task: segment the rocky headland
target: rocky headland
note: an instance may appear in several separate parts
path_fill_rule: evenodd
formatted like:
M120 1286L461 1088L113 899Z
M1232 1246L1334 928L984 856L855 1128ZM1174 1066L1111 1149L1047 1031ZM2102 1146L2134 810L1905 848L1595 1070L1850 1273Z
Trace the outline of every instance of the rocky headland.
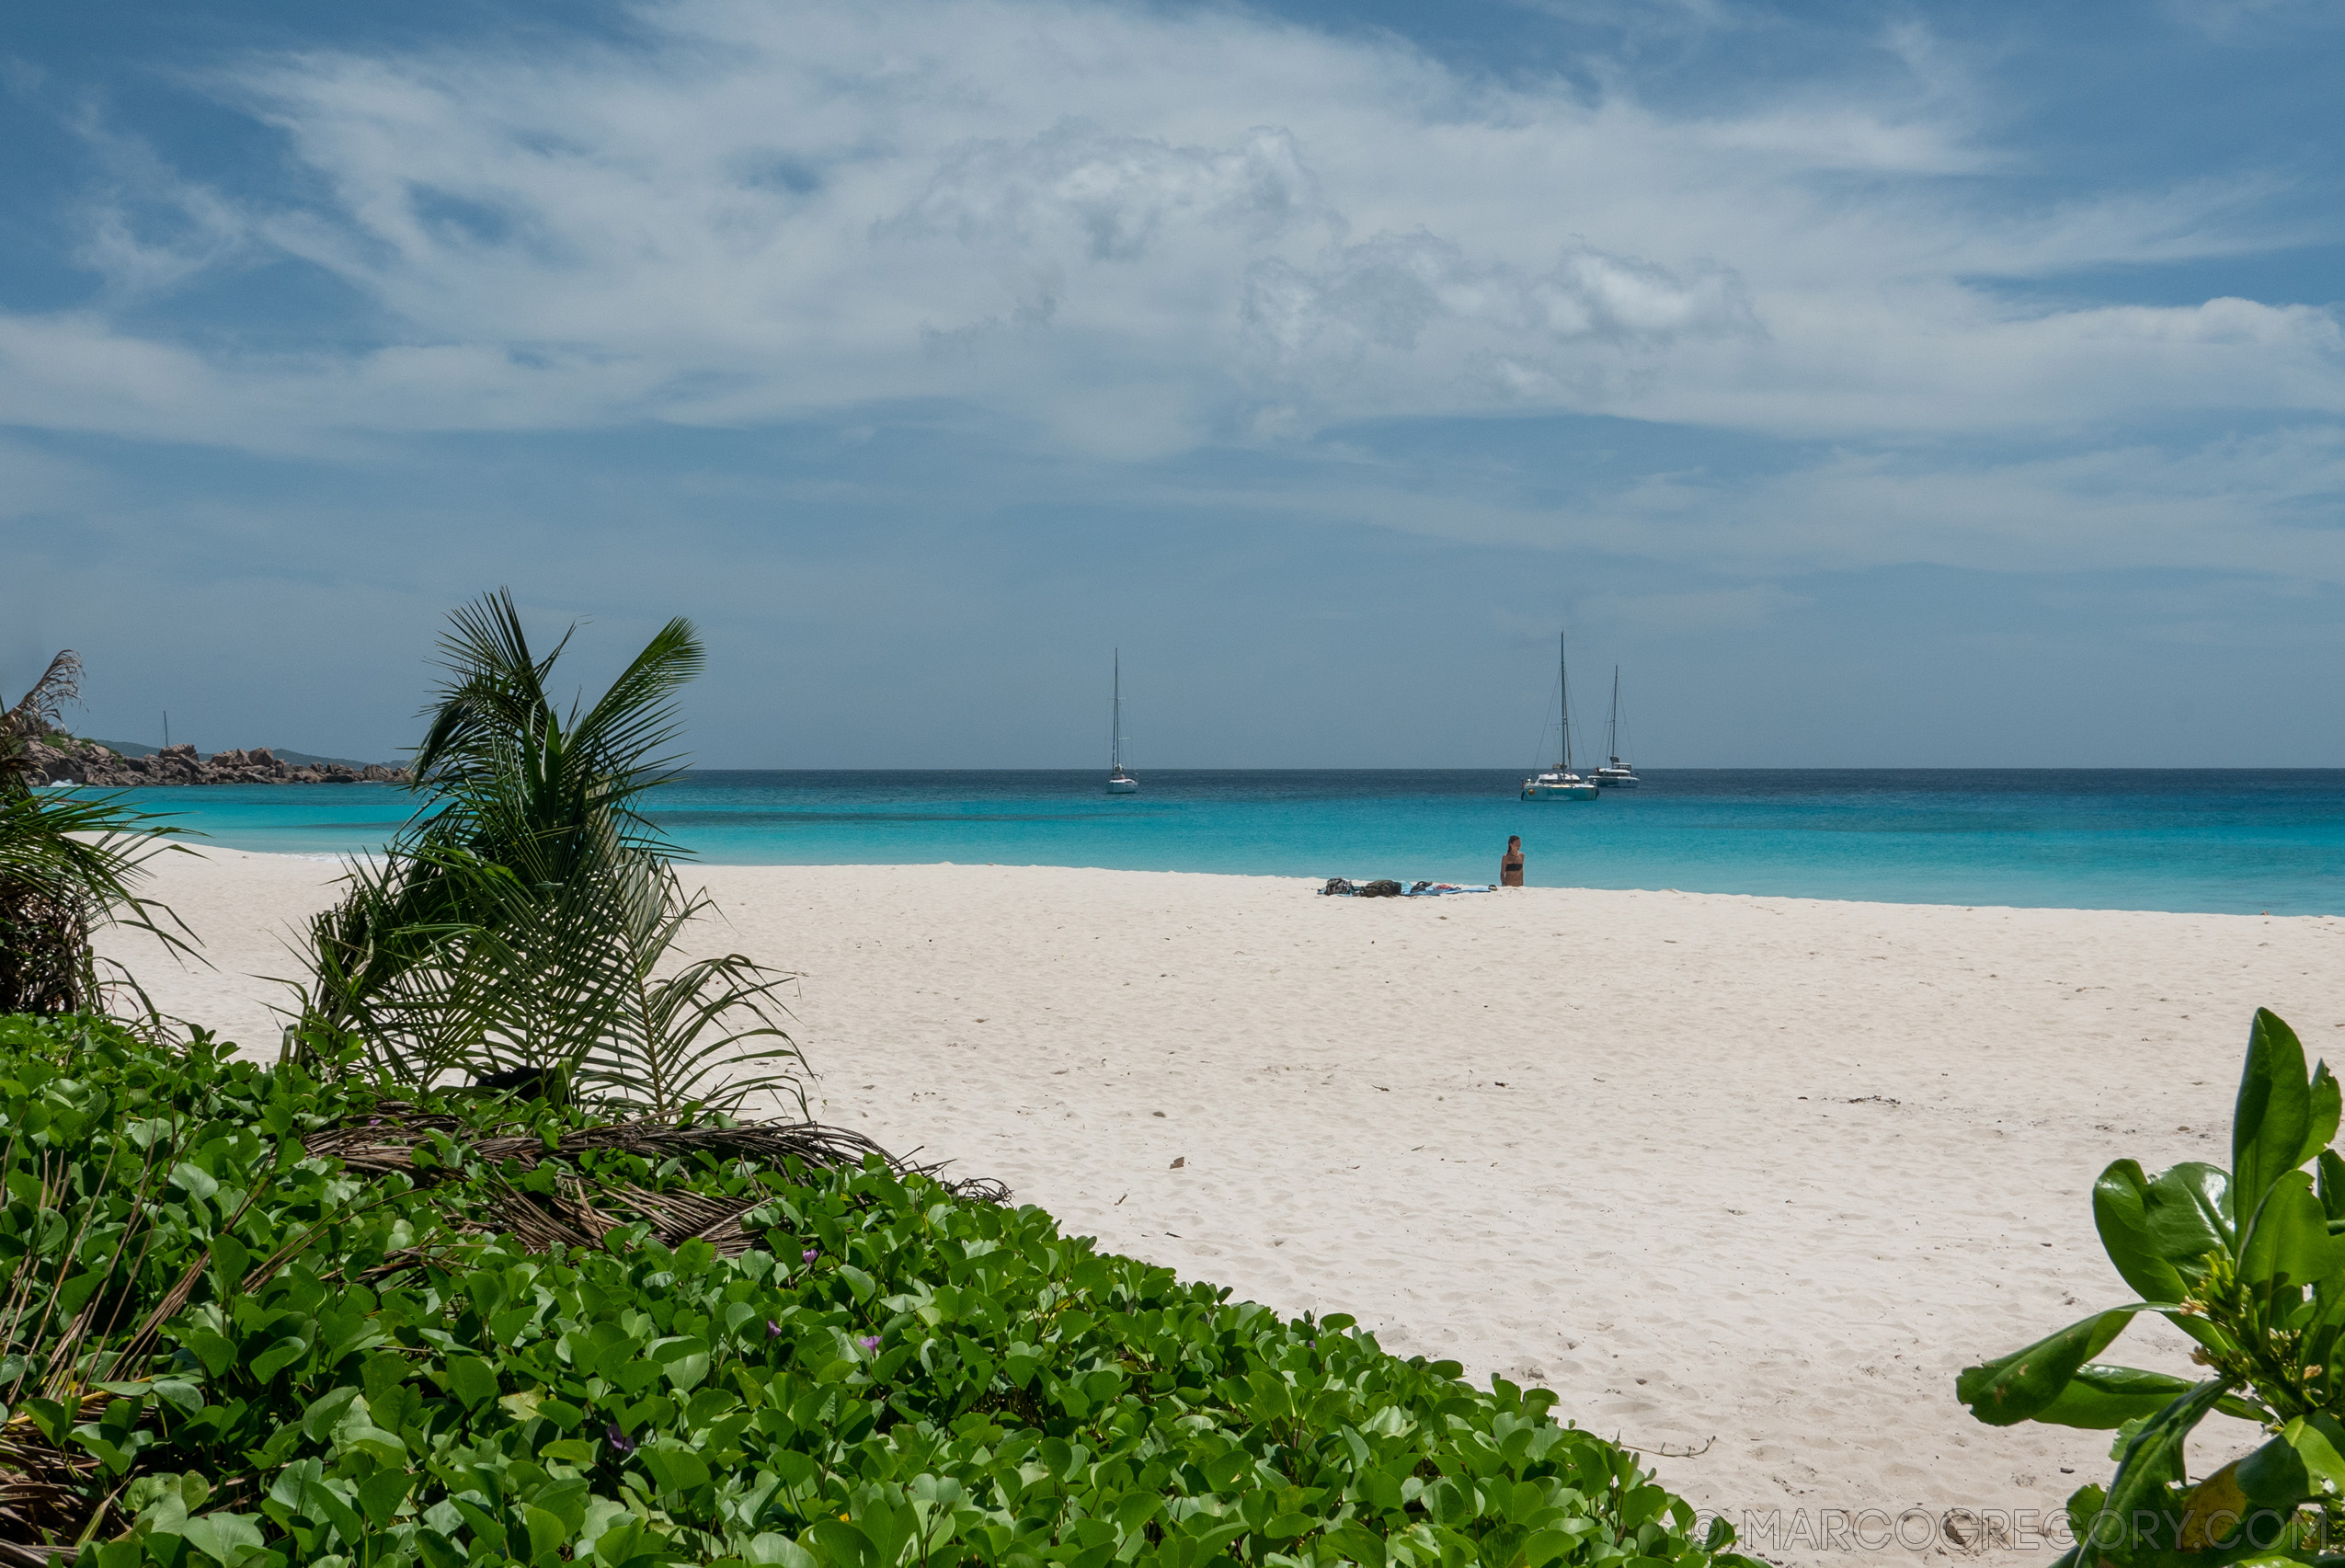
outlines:
M149 756L127 756L93 742L55 738L52 741L34 741L29 746L35 775L45 783L69 783L107 787L257 784L410 783L409 770L377 764L356 767L339 763L295 765L275 756L268 748L215 752L207 758L199 756L192 743L169 746Z

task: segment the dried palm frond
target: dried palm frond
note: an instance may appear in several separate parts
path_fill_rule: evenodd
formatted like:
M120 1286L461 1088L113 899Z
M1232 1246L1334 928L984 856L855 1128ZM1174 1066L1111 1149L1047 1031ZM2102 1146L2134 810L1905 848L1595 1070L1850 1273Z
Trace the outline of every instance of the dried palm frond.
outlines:
M16 1553L0 1561L49 1562L52 1557L26 1555L44 1549L24 1543L61 1536L71 1541L83 1527L92 1486L100 1468L99 1460L87 1453L62 1448L49 1441L28 1414L19 1411L0 1424L0 1533L14 1539ZM112 1396L95 1392L85 1397L74 1413L76 1423L94 1421ZM58 1555L69 1554L73 1548L59 1547Z
M483 1167L498 1170L509 1160L526 1170L549 1158L572 1164L589 1152L623 1152L658 1165L698 1157L777 1170L793 1158L811 1170L855 1169L874 1156L892 1171L927 1175L964 1200L1005 1204L1010 1189L989 1177L942 1181L943 1164L923 1164L898 1158L862 1134L813 1122L685 1127L646 1119L572 1130L549 1143L536 1132L476 1139L470 1146ZM655 1237L670 1247L697 1237L726 1255L738 1255L756 1244L740 1219L769 1200L761 1196L721 1196L682 1188L652 1191L632 1182L591 1189L582 1179L566 1173L553 1195L540 1195L502 1185L481 1214L462 1219L472 1229L511 1233L531 1250L598 1245L611 1230L635 1220L646 1222ZM405 1104L380 1104L365 1123L349 1122L311 1133L303 1141L307 1153L339 1160L351 1171L372 1175L400 1173L423 1185L443 1184L452 1174L444 1165L416 1166L412 1150L435 1134L458 1134L461 1125L454 1116L417 1114Z
M63 705L79 701L82 666L78 654L69 649L58 652L44 673L15 705L0 715L0 734L29 742L62 727Z
M33 1542L84 1539L99 1520L90 1513L100 1482L100 1461L74 1444L54 1442L25 1407L37 1399L64 1412L63 1428L95 1421L115 1396L91 1385L144 1360L153 1351L152 1338L124 1350L111 1346L112 1337L134 1305L132 1288L155 1236L152 1220L170 1159L167 1139L147 1143L135 1171L116 1166L125 1145L116 1139L95 1174L66 1152L51 1150L25 1157L31 1145L12 1137L0 1164L7 1169L11 1195L38 1214L66 1221L72 1234L56 1234L49 1245L24 1248L0 1281L0 1408L8 1412L0 1434L0 1562L49 1562ZM98 1261L84 1257L92 1226L109 1216L106 1203L88 1201L86 1190L127 1197L128 1227ZM85 1291L77 1310L64 1310L69 1288ZM91 1287L86 1269L103 1275Z

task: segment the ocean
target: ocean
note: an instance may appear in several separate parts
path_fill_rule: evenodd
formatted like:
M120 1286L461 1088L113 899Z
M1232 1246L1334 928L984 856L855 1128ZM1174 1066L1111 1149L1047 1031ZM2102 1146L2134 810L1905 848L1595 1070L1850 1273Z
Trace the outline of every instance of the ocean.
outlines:
M678 843L706 862L731 864L986 863L1332 877L1493 882L1507 835L1522 835L1530 885L1679 890L1896 902L2280 914L2345 914L2345 771L1651 770L1644 787L1587 803L1520 801L1520 771L1149 771L1138 795L1106 796L1098 770L1032 772L697 772L656 795L653 813ZM413 797L394 785L143 788L132 799L223 846L276 853L337 853L378 848L404 820Z

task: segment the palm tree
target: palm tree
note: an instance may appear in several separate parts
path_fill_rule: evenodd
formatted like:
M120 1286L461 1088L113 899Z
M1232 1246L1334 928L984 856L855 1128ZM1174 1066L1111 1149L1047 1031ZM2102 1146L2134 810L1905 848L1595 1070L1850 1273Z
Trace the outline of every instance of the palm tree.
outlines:
M687 894L672 865L681 852L643 811L645 795L678 774L676 693L705 663L691 624L670 620L591 707L557 708L547 683L570 634L542 657L532 651L510 593L501 589L455 612L440 647L446 671L413 773L424 804L379 862L351 862L345 899L313 921L306 1029L355 1035L372 1066L405 1082L428 1085L459 1073L496 1084L543 1079L576 1097L667 1117L696 1103L733 1109L755 1091L796 1092L795 1075L758 1069L804 1060L776 1021L776 990L790 979L738 954L683 964L675 955L685 932L713 907L704 893Z
M37 789L30 746L60 727L63 704L79 699L79 656L65 649L14 706L0 714L0 1013L86 1013L102 1010L125 992L135 997L149 1018L155 1011L126 971L96 956L90 942L95 930L112 922L146 930L177 954L192 953L188 941L157 921L173 918L166 907L136 896L132 889L151 858L178 831L123 804L119 796L86 798Z

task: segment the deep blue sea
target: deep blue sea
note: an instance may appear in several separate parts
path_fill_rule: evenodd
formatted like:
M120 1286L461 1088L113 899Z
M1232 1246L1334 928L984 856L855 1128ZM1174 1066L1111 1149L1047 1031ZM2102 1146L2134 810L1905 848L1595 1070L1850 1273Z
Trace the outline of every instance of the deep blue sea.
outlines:
M699 772L658 794L654 813L679 842L707 862L742 864L989 863L1414 880L1493 881L1507 835L1523 835L1531 885L1723 892L1901 902L2345 915L2345 771L1653 770L1643 788L1587 803L1520 801L1520 771L1150 771L1138 796L1104 795L1098 770L1080 772ZM132 799L232 848L314 853L376 848L402 822L413 797L393 785L148 788Z

